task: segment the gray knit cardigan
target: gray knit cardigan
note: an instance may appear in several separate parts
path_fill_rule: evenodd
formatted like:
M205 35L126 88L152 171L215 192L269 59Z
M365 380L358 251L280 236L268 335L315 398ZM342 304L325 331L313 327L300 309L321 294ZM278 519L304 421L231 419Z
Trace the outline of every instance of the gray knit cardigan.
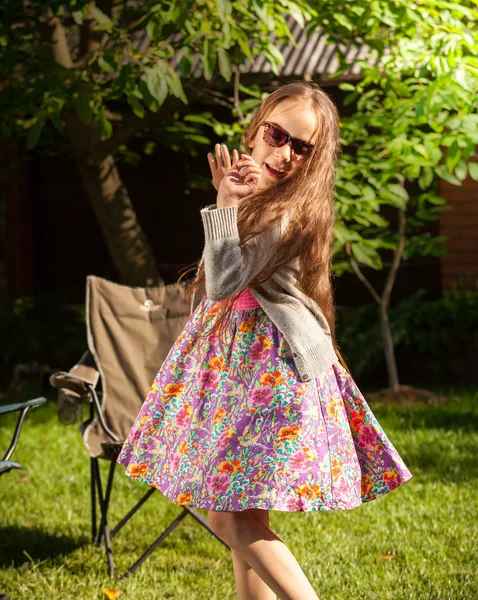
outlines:
M262 287L274 300L270 300L254 287L248 287L251 293L284 337L290 348L296 366L302 382L317 378L333 364L339 362L333 347L329 325L320 308L315 302L296 287L299 263L297 258L275 273ZM214 204L200 210L205 234L205 245L202 259L204 263L206 286L206 294L209 300L218 301L226 299L246 288L255 275L264 267L274 250L274 245L278 240L284 224L260 235L247 242L241 250L239 246L240 239L237 224L237 206L219 208ZM244 261L243 251L247 254Z

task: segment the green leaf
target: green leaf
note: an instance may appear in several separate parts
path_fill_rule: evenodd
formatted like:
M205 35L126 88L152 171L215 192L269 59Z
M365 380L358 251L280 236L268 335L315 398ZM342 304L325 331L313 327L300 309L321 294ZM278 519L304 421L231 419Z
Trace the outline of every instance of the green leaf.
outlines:
M387 227L389 226L389 222L378 214L373 212L371 213L367 213L367 218L370 222L379 227Z
M213 115L210 113L206 113L202 115L193 114L187 115L184 117L184 121L189 122L195 122L205 124L210 126L214 125L213 124L210 117Z
M87 126L91 124L93 113L90 103L89 96L84 92L79 92L75 100L75 107L78 115L83 124Z
M354 102L359 96L359 93L355 91L356 92L352 92L345 97L343 101L344 106L347 106Z
M112 23L111 19L105 14L97 7L92 8L92 14L94 18L101 27L95 29L106 29L111 28L113 24Z
M419 181L420 188L423 190L427 189L431 184L434 176L433 169L429 167L423 167L418 181Z
M82 25L83 23L83 12L81 11L73 11L72 14L73 19L77 25Z
M359 186L350 181L347 181L343 186L345 190L349 192L349 194L357 196L361 196L361 191Z
M260 99L250 98L241 102L240 105L241 112L246 113L253 109L260 103Z
M229 22L225 22L223 25L222 30L222 44L225 49L229 49L231 46L231 30Z
M232 12L232 5L230 1L228 0L217 0L218 13L220 18L223 22L227 20L227 18Z
M162 104L168 95L168 87L166 81L166 76L162 67L159 64L151 68L147 69L142 79L145 83L148 90L152 97L160 103L158 104Z
M336 238L342 245L349 241L354 241L352 240L358 241L362 239L358 232L348 228L343 221L337 221L334 225L334 234Z
M212 142L210 139L204 136L197 134L186 134L185 133L184 138L201 144L208 145Z
M188 47L182 47L177 54L178 60L179 58L178 67L179 71L182 77L186 77L190 75L192 67L193 55L191 49Z
M381 258L377 251L373 248L362 243L357 243L351 242L351 248L353 253L359 263L364 264L373 268L377 270L381 269L383 266Z
M99 56L98 63L101 70L108 73L112 73L117 71L118 67L117 61L111 56L107 55Z
M478 181L478 163L474 162L469 162L468 165L469 174L472 179L476 181Z
M230 81L232 73L230 59L229 55L225 49L219 46L218 50L219 68L222 75L226 81Z
M388 190L393 194L403 199L408 201L409 197L408 193L404 187L398 184L389 184L388 186Z
M294 19L299 25L301 29L304 29L305 25L304 16L300 8L294 3L292 2L288 4L288 8L291 15Z
M459 148L457 140L455 140L451 145L448 150L445 161L446 166L449 171L453 171L453 170L458 163L461 157L461 151Z
M350 31L352 30L352 25L349 19L342 13L337 13L333 15L336 21L345 28Z
M145 109L141 101L137 98L133 96L130 96L127 100L131 107L135 115L142 119L143 118L144 118L145 113Z
M181 81L177 74L171 69L170 74L166 75L166 80L174 96L182 100L184 104L188 104L188 102L183 89Z
M461 183L459 179L445 168L441 166L437 167L436 167L435 171L438 176L442 179L451 183L458 186L462 184Z
M107 138L111 137L112 132L113 130L111 122L108 120L104 114L104 107L102 107L99 113L97 123L98 129L102 135Z
M346 91L356 91L357 87L351 84L352 83L345 82L343 84L342 82L339 86L340 89Z
M217 57L216 52L212 44L209 44L209 40L206 38L203 44L203 53L201 57L203 63L204 71L204 76L207 81L211 81L213 74L216 64Z
M240 83L239 86L239 90L244 93L255 98L261 99L261 91L260 87L256 84L255 84L248 86L244 86L246 85Z
M130 96L136 98L141 101L142 104L152 112L156 112L160 109L160 104L150 93L148 89L145 80L141 79L138 84L138 93L131 93ZM140 108L137 109L141 112Z
M51 110L49 113L49 117L56 129L62 133L64 132L64 129L62 121L60 115L59 109L55 109L57 110Z
M235 28L234 33L237 41L242 51L247 58L250 59L252 58L252 54L246 34L239 28Z
M455 169L455 174L460 181L462 181L466 178L467 174L467 165L465 161L464 160L460 160Z
M274 42L270 42L267 47L267 49L272 56L276 61L278 64L283 65L285 64L284 58L282 54L279 49L275 46Z
M26 144L27 151L33 149L37 144L42 130L45 124L44 116L36 120L33 125L29 128Z

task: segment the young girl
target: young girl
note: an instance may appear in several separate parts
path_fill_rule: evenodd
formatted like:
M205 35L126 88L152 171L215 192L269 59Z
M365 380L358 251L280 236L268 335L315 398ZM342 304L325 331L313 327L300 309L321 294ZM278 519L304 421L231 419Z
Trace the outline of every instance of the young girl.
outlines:
M312 600L318 597L293 555L269 526L269 510L290 512L352 509L392 491L412 477L356 385L338 349L334 333L335 316L331 280L331 248L335 215L334 182L339 139L338 116L333 102L315 83L296 82L279 87L260 104L248 128L245 141L249 154L232 153L232 162L225 145L216 145L216 156L208 155L217 197L216 204L200 210L205 234L204 254L190 292L202 291L202 297L164 362L117 460L127 468L127 475L157 488L174 503L207 509L210 526L231 548L238 599L283 600Z

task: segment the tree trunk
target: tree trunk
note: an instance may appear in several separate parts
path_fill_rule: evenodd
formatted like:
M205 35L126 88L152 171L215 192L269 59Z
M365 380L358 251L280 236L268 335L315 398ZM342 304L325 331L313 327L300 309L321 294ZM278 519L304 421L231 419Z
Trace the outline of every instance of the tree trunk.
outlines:
M67 118L68 133L83 184L105 239L112 259L122 283L134 286L143 286L156 285L162 282L153 253L141 226L137 220L136 213L127 190L120 177L113 156L109 155L97 162L89 158L100 141L100 136L94 125L86 127L73 112Z
M395 355L393 342L388 315L387 307L382 300L379 307L379 317L380 323L384 346L385 357L389 383L389 387L393 390L398 390L399 386L398 374Z

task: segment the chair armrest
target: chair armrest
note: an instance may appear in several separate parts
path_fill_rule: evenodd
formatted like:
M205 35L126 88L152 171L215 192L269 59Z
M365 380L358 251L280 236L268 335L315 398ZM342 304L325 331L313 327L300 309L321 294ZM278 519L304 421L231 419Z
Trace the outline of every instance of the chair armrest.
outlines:
M46 403L47 399L43 397L40 397L35 399L21 403L13 404L0 407L0 414L7 414L16 411L20 411L17 422L12 441L2 461L9 461L10 458L17 445L20 434L23 424L25 416L29 409L38 407Z
M77 394L91 403L91 388L95 386L96 382L80 376L67 372L58 372L50 376L49 383L55 388L60 390L63 389L67 389Z
M19 410L28 409L40 406L46 403L47 399L43 397L40 397L35 399L27 401L23 403L19 403L1 406L0 407L0 415L9 413L14 412Z

